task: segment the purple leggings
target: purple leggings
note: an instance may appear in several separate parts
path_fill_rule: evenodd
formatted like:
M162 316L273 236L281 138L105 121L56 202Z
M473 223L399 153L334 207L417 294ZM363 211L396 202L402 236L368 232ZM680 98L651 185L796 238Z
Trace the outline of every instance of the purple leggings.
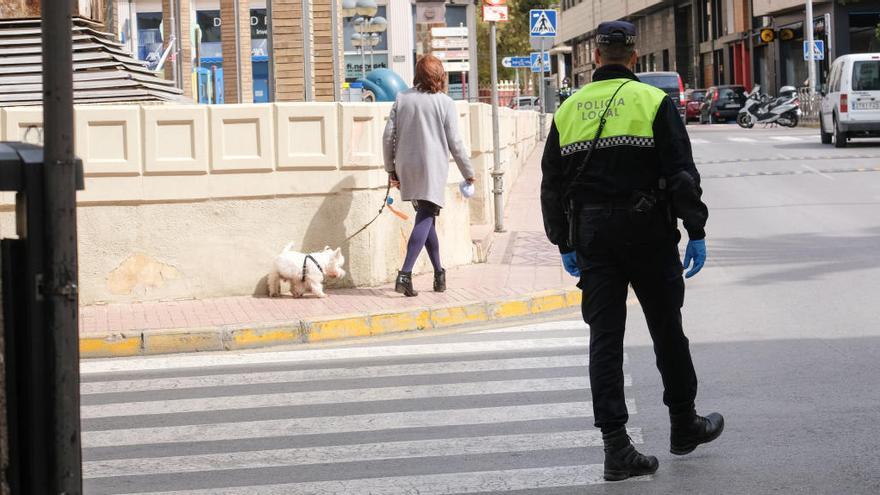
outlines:
M412 272L415 263L423 247L426 247L431 262L435 272L442 271L439 249L439 240L437 235L435 226L436 218L430 208L419 208L416 215L415 224L408 243L406 257L401 271L406 272Z

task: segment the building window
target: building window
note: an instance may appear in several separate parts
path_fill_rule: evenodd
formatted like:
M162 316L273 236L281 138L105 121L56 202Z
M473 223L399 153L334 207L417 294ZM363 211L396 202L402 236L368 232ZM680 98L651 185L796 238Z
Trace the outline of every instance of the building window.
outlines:
M155 70L163 52L163 37L161 28L162 22L162 12L138 12L136 16L137 30L137 57L141 60L145 61L151 70Z
M389 62L387 33L376 33L379 37L379 43L375 46L362 49L355 46L353 37L356 33L352 18L346 18L344 22L344 29L343 34L344 42L345 76L346 82L353 82L361 78L364 74L376 69L389 67ZM382 17L388 20L386 6L380 5L375 17Z

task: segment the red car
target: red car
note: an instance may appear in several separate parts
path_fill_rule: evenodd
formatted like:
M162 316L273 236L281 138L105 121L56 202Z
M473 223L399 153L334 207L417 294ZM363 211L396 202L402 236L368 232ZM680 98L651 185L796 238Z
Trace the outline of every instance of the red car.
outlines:
M694 121L698 121L700 117L701 106L706 96L706 89L690 89L685 92L686 122Z

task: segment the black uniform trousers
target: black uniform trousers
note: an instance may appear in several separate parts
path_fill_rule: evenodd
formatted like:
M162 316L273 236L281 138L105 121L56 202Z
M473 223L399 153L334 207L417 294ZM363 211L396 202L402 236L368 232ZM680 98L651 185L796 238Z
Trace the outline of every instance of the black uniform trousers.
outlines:
M583 291L582 313L590 329L589 367L595 426L610 431L626 424L629 417L624 398L623 347L627 305L628 285L632 286L645 314L664 388L663 400L672 413L693 410L697 389L697 381L689 349L689 343L683 332L681 314L684 296L684 283L677 245L679 235L664 217L664 211L659 204L647 213L609 206L601 207L581 207L577 214L575 238L581 279L578 285Z

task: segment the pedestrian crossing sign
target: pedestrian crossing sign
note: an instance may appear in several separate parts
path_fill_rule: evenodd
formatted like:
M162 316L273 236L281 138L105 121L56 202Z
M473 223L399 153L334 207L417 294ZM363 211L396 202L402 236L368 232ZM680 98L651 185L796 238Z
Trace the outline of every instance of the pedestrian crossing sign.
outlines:
M813 43L812 50L810 50L810 44L806 41L803 42L804 60L824 60L824 53L825 51L824 40L814 40Z
M529 14L530 24L530 37L555 37L557 33L557 11L552 9L532 9Z
M541 52L532 52L530 55L530 62L531 72L538 73L542 72L542 64L543 66L543 72L550 72L551 67L550 62L550 56L549 52L543 52L543 65L541 62Z

